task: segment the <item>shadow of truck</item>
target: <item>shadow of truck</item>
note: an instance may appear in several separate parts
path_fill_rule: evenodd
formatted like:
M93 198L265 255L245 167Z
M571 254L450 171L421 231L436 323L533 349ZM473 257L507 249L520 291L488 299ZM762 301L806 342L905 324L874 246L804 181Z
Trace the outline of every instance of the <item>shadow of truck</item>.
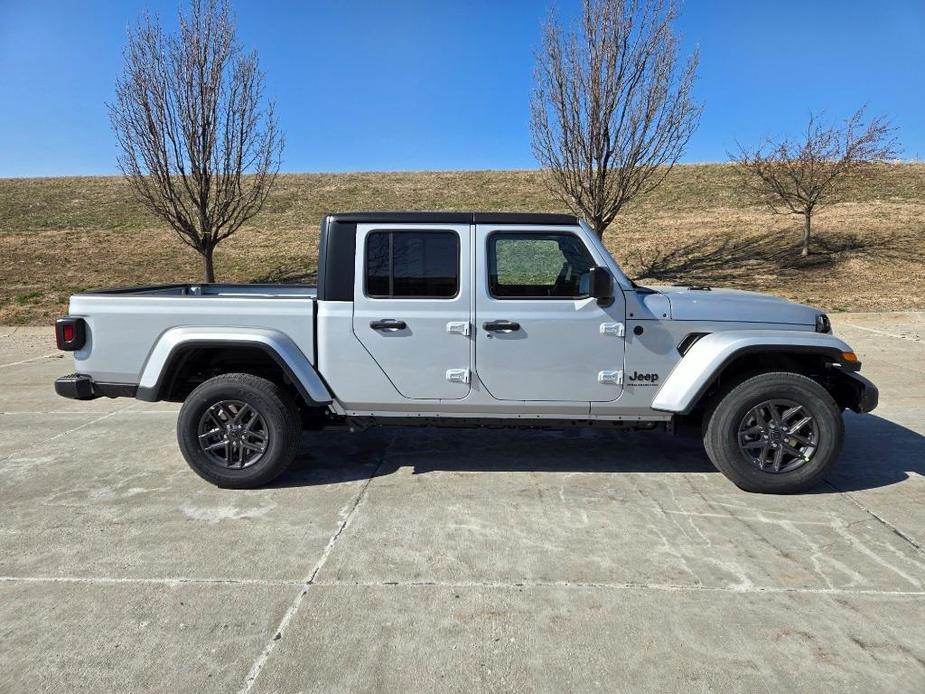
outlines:
M659 432L625 432L613 430L579 428L562 431L503 429L377 428L358 433L331 431L305 434L295 466L272 486L285 487L334 484L387 475L407 465L418 475L436 471L486 472L613 473L627 472L666 473L717 472L704 453L699 436L690 432L675 436ZM825 484L815 490L815 494L881 488L906 480L911 472L925 475L925 436L874 414L859 416L849 412L846 416L846 440L842 455Z

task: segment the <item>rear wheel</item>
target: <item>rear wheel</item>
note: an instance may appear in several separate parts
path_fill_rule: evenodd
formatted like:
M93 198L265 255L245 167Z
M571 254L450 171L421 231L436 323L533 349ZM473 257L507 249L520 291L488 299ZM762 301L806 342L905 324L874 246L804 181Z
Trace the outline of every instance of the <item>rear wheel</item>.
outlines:
M254 488L268 483L283 473L293 461L301 431L301 427L296 404L289 394L273 382L250 374L225 374L202 383L185 400L178 419L177 432L180 448L190 467L203 478L221 487L234 488Z
M754 376L737 385L720 397L708 413L704 434L704 443L707 454L716 467L743 490L764 493L796 493L808 490L821 483L838 458L843 443L843 424L840 410L831 396L821 385L803 375L789 372L773 372Z

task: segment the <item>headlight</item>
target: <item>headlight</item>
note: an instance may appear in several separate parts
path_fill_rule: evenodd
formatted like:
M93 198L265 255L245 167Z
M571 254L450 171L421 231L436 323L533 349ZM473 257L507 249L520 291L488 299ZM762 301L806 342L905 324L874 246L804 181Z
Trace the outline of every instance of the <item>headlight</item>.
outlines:
M823 333L827 334L831 333L831 326L829 318L826 314L822 313L817 315L815 321L815 331L819 333Z

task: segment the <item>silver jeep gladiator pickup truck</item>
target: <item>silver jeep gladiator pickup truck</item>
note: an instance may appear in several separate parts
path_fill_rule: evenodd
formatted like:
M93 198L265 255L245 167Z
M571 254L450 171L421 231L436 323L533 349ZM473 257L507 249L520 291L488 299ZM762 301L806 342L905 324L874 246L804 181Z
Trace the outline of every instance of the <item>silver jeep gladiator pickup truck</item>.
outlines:
M582 426L672 430L680 422L700 423L709 460L743 490L774 493L800 492L820 483L838 457L843 439L842 410L868 412L877 405L878 389L857 373L861 365L849 345L832 335L828 317L819 310L766 295L701 287L640 287L626 277L589 225L572 216L555 214L368 212L329 215L322 221L317 285L170 285L84 292L70 297L69 316L56 321L57 347L73 352L77 373L56 380L56 391L67 398L134 397L141 400L182 402L177 429L179 446L195 473L223 487L248 488L268 483L288 469L304 429L398 425L548 428Z

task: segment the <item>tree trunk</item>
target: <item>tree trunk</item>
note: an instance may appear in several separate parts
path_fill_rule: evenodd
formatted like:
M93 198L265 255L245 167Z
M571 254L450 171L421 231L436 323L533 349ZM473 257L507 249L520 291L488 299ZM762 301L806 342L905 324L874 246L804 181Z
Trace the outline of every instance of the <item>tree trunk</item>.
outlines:
M809 247L811 232L811 221L812 211L810 210L804 212L804 227L802 239L802 247L801 256L805 257L809 255Z
M607 225L600 220L592 220L591 223L592 228L596 234L600 239L603 239L604 233Z
M204 282L207 283L214 283L215 279L214 273L213 256L213 249L209 248L201 252L202 266Z

